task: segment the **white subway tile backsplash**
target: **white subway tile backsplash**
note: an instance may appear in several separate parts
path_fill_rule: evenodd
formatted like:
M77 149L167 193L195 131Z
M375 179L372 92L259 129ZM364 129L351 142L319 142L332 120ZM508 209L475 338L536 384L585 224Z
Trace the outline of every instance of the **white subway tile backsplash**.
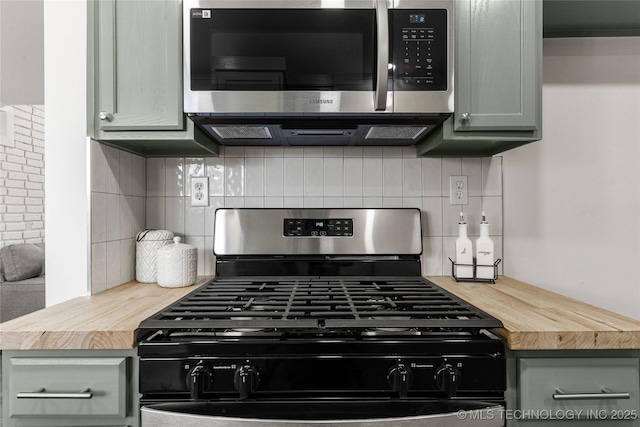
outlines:
M438 197L443 195L442 190L442 160L439 158L425 158L421 159L422 181L423 197Z
M387 157L383 157L383 198L392 197L403 197L403 167L401 158Z
M107 251L107 242L102 242L100 243L95 243L91 245L91 279L92 293L98 293L107 289L107 259L106 255Z
M422 203L422 219L423 235L430 237L439 237L443 235L443 198L439 197L424 197Z
M284 204L283 207L288 209L291 208L291 209L298 208L303 208L304 206L304 202L303 197L285 197L283 201Z
M107 228L106 209L106 194L104 193L92 192L91 199L91 239L92 243L105 242L107 238L106 232Z
M363 197L381 197L383 193L382 186L382 166L383 162L381 157L371 158L368 157L363 159Z
M132 155L132 195L139 197L146 197L146 181L145 164L145 160L143 157L136 155Z
M323 197L304 197L303 200L303 207L306 208L322 208L324 207L323 202Z
M448 275L447 270L443 270L444 261L443 260L443 237L423 237L422 273L424 276L433 276Z
M191 177L202 177L206 176L205 158L186 158L184 163L185 175L185 196L191 196Z
M205 236L205 207L195 207L191 206L190 202L190 198L185 198L185 225L184 232L185 236Z
M165 197L165 158L150 158L146 160L146 197Z
M403 157L403 147L384 146L386 147L382 147L382 157L384 158L399 157Z
M362 197L363 193L363 159L354 157L355 158L344 158L344 166L343 191L345 197Z
M119 284L129 282L135 279L135 239L126 239L124 240L120 240L120 275Z
M131 196L119 195L119 204L120 202L119 211L120 218L119 221L119 227L120 231L118 240L121 240L131 238L138 231L134 231L135 218L134 214L133 203L133 197Z
M196 248L197 258L197 275L205 275L205 237L198 237L188 236L182 241L186 244L194 246Z
M323 203L323 207L326 208L343 208L344 206L344 198L340 197L324 197Z
M468 196L482 196L482 162L481 158L462 158L462 175L468 176Z
M449 196L449 176L454 175L462 175L462 160L459 158L444 158L442 160L441 191L442 196Z
M105 192L112 194L120 194L119 176L120 170L120 159L119 150L108 146L102 146L105 159Z
M285 207L284 201L284 197L265 197L264 200L264 207L267 208L281 208Z
M245 201L244 206L246 208L263 208L264 206L264 198L262 197L244 197Z
M110 241L106 243L106 288L109 289L122 284L121 279L121 268L120 245L120 241Z
M403 197L421 197L423 192L422 189L422 164L421 159L415 158L403 158L403 162L402 166L403 176L402 193Z
M112 241L120 239L120 196L117 194L106 194L106 241Z
M133 175L132 166L132 154L128 152L123 151L119 151L119 184L120 190L119 194L125 195L129 196L133 194L132 173Z
M185 216L184 197L165 197L165 225L166 229L171 231L178 236L184 236L185 226Z
M304 159L295 157L290 158L285 156L284 161L284 197L299 197L303 196L304 188Z
M225 158L225 175L226 182L225 184L226 188L225 197L241 197L245 195L245 173L244 158Z
M270 197L280 196L281 198L284 194L284 159L281 157L274 157L272 158L265 158L265 174L264 191L265 196Z
M106 193L106 160L103 151L103 145L94 140L91 140L90 148L91 152L91 191L95 192Z
M324 158L324 197L343 197L344 177L343 173L344 171L344 162L343 158Z
M264 196L264 157L249 157L245 159L246 183L245 193L247 197L260 197ZM262 149L262 153L264 154L264 149Z
M185 196L184 164L184 158L165 158L165 196L172 197Z
M482 161L483 196L502 196L502 156L495 156L488 158L483 158Z
M501 158L416 158L415 147L223 147L221 157L193 158L143 158L94 143L92 147L92 170L98 176L92 177L92 284L94 292L122 283L134 275L135 233L145 228L168 229L198 248L198 274L214 274L215 258L213 254L213 222L215 210L222 207L233 208L362 208L400 207L421 208L423 215L423 273L431 275L450 274L449 256L458 231L458 216L461 209L467 214L471 239L477 235L481 209L487 212L492 237L496 243L496 253L501 252L502 238L502 185ZM469 204L461 207L449 205L449 175L469 175ZM209 176L210 205L206 207L192 207L189 195L189 179L193 176Z
M304 157L304 193L306 196L322 198L324 189L324 159L320 157Z
M165 222L166 214L165 216L166 207L165 209L166 201L166 197L146 197L146 220L144 228L153 229L166 229Z
M205 160L206 176L209 176L209 195L215 197L225 196L225 179L224 158L208 157Z

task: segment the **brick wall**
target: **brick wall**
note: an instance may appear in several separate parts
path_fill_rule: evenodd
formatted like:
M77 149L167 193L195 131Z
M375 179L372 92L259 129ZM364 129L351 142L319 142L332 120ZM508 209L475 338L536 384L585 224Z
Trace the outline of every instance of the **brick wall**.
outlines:
M44 106L17 105L12 107L14 115L13 137L13 146L0 145L0 215L2 219L0 223L0 247L16 243L39 243L44 242L45 231L44 216Z

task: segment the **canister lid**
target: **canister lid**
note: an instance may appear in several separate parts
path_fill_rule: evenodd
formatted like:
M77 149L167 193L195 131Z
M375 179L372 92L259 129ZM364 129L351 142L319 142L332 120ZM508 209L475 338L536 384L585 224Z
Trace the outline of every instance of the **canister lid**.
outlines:
M191 245L181 243L181 237L177 236L173 238L173 244L169 244L162 247L158 249L158 252L183 251L191 251L195 250L195 247Z
M161 241L172 240L174 237L174 233L168 230L161 230L147 229L138 233L136 237L136 242L145 241Z

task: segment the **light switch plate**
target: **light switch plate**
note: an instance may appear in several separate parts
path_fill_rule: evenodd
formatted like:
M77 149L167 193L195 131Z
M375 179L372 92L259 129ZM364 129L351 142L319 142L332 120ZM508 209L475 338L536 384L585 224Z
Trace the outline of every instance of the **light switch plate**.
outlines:
M468 176L464 175L458 176L449 176L450 182L450 205L468 205Z
M209 186L208 177L191 177L191 205L195 207L198 206L209 206Z

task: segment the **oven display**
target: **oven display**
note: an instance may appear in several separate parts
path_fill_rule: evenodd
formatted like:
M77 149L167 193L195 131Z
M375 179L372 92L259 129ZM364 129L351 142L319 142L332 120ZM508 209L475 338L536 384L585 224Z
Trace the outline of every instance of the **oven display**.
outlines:
M324 237L328 236L335 237L353 237L353 219L294 219L288 218L284 219L283 230L284 237Z

